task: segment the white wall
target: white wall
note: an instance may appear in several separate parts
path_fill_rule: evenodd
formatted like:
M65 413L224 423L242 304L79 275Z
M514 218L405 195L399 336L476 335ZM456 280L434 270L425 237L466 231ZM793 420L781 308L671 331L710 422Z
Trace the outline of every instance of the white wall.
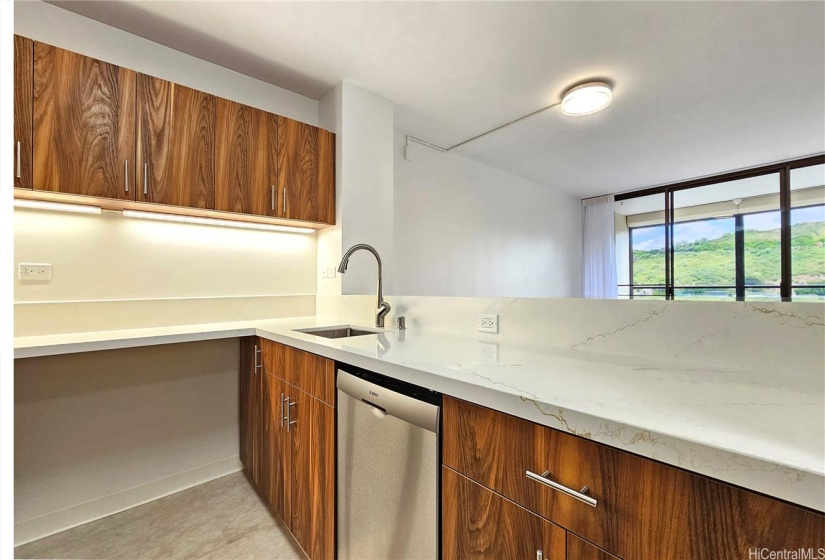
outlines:
M385 293L393 293L393 129L394 107L391 102L345 81L321 99L320 108L322 125L337 132L336 192L337 200L336 227L319 234L318 269L337 267L343 252L355 244L364 243L371 245L379 252L382 260ZM319 294L374 294L376 289L376 266L374 256L360 250L352 256L347 273L341 277L320 280Z
M15 33L140 72L171 81L317 126L318 108L317 101L169 48L148 40L37 0L15 1L14 26Z
M237 339L221 340L17 360L15 364L14 409L15 543L24 542L238 470L238 378L239 344Z
M581 297L581 207L578 199L455 154L445 154L411 143L409 162L403 156L404 135L398 133L395 138L394 193L394 294L405 295L450 296Z
M85 215L16 208L14 228L15 262L52 263L52 279L49 283L15 280L15 302L64 301L303 294L315 294L315 235L247 230L126 218L115 212L101 215Z

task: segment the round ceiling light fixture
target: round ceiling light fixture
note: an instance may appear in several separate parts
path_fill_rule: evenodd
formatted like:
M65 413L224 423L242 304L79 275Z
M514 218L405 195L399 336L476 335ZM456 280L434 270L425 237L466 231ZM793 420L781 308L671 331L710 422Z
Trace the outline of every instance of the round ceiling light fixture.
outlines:
M612 91L608 83L602 82L589 82L573 87L564 93L561 103L561 109L563 113L573 116L579 116L594 113L607 107L612 101Z

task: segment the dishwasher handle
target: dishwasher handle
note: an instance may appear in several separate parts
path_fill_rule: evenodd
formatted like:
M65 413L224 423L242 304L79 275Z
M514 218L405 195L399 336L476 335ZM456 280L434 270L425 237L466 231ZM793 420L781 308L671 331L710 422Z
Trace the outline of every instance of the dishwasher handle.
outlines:
M388 416L392 416L438 434L440 407L362 379L343 370L338 371L337 385L338 389L347 395L373 408L381 411Z

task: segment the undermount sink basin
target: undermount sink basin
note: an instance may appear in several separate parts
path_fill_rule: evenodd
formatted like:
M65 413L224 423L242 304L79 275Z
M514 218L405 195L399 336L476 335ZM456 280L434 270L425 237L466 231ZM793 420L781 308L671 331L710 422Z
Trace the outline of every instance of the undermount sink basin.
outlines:
M296 329L296 332L300 332L313 335L331 339L345 338L352 337L377 334L377 331L370 331L348 326L339 326L335 327L321 327L302 329Z

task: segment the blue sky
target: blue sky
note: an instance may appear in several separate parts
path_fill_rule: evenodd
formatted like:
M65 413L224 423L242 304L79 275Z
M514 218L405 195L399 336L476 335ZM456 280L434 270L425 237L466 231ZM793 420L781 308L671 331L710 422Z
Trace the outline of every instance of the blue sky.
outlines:
M683 242L692 242L702 238L709 239L715 239L734 231L734 218L676 224L674 228L674 239L676 243ZM664 248L664 226L633 229L633 250L648 250ZM780 220L779 211L766 213L746 215L744 219L745 229L766 230L776 229L780 227ZM819 221L825 221L825 207L820 206L791 210L791 224Z

